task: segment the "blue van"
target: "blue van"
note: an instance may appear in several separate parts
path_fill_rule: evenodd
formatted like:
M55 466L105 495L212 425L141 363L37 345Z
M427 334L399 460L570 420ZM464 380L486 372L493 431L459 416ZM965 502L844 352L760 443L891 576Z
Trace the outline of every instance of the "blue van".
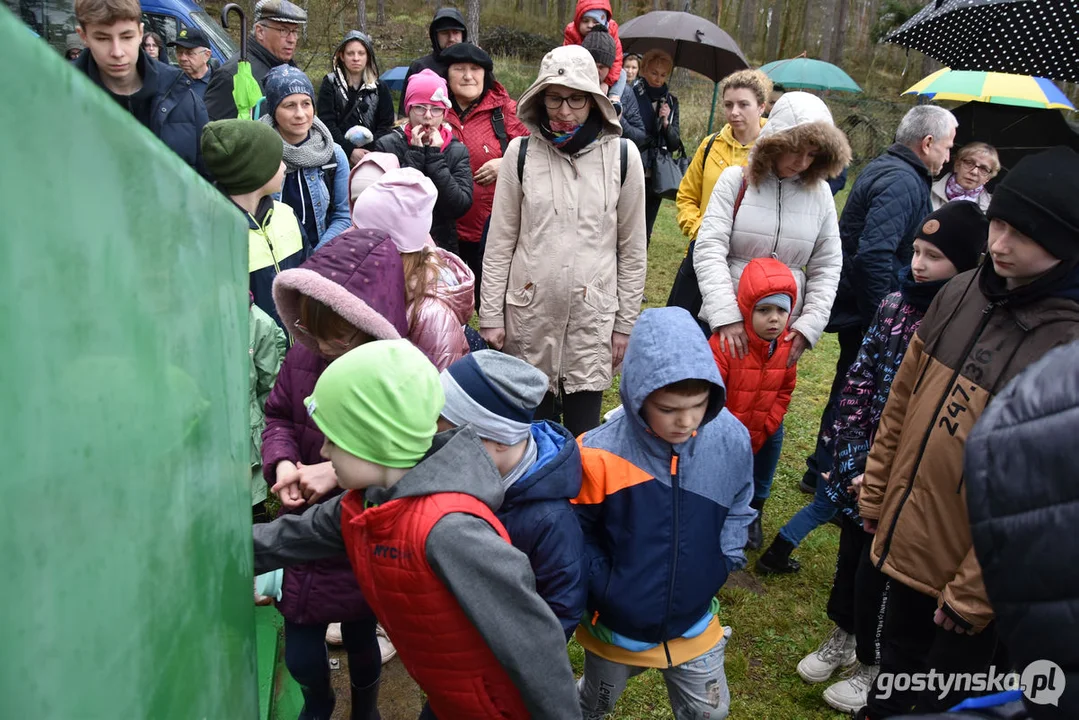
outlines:
M239 49L223 28L192 0L141 0L145 29L157 32L168 42L174 40L182 28L197 28L202 30L212 45L211 50L215 66L223 63ZM3 0L12 12L34 30L38 35L63 54L67 35L75 32L74 0ZM174 48L169 48L170 60L175 63Z

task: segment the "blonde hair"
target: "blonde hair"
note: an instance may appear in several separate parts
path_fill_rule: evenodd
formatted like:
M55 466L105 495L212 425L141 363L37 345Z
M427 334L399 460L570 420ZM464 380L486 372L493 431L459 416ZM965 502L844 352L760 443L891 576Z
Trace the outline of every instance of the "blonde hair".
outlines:
M344 58L343 54L348 45L354 42L359 43L363 46L367 57L364 69L362 73L362 82L364 85L375 86L378 80L378 70L371 51L368 48L361 40L354 38L343 45L334 55L334 66L339 69L343 77L347 84L348 74L344 64Z
M989 157L991 161L991 173L987 180L993 178L999 173L1000 167L1000 163L998 154L995 148L987 143L976 141L965 145L960 149L956 155L955 163L957 164L961 161L978 154L983 154Z
M727 76L720 82L719 95L722 100L727 89L746 89L752 91L757 99L758 105L765 105L773 89L773 82L765 73L755 69L748 69L735 72Z
M435 248L426 246L418 251L405 253L401 253L405 286L405 294L406 304L409 308L408 326L411 333L418 316L419 301L426 297L435 297L435 290L440 272L447 267Z
M119 21L126 20L141 22L142 15L141 6L139 0L76 0L74 10L78 24L84 29L90 24L100 24L111 25Z
M674 61L670 54L660 49L653 49L646 52L642 57L639 64L639 70L642 74L648 68L655 63L661 61L667 65L673 70L674 66Z

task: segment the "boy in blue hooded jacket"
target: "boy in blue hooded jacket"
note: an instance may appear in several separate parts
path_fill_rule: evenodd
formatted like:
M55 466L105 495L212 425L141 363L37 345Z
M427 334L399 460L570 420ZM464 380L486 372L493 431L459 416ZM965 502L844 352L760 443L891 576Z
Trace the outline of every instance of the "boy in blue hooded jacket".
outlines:
M753 517L752 451L747 430L724 406L726 391L710 350L693 317L682 308L670 307L643 311L630 337L620 389L623 411L579 439L584 473L581 492L574 502L584 533L590 568L586 619L575 635L587 654L577 692L585 720L598 720L611 711L629 679L651 667L664 673L674 717L725 718L730 704L724 669L724 649L731 630L719 624L716 594L732 570L743 566L748 527Z
M463 356L440 374L445 400L438 427L441 432L467 423L476 432L502 477L505 499L495 514L505 527L514 546L528 557L535 576L537 591L558 618L569 641L585 610L587 564L583 534L570 502L581 490L581 456L572 434L561 425L548 421L533 422L533 417L548 388L547 375L522 360L493 350L482 350Z

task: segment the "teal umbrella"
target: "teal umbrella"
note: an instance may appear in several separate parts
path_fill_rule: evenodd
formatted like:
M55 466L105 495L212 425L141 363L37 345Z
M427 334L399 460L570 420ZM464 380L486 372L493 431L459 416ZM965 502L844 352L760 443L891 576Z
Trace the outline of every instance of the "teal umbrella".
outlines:
M863 92L852 78L840 68L833 64L804 57L797 57L790 59L775 61L762 66L760 70L769 76L773 82L790 89L833 90L851 92Z

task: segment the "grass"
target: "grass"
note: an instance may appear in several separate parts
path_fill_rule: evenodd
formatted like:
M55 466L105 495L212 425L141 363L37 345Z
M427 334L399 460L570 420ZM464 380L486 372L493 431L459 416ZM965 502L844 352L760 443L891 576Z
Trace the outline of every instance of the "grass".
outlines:
M726 651L726 672L731 694L731 717L761 720L835 720L846 716L830 709L820 697L825 685L807 686L794 671L798 660L815 649L832 627L825 614L838 543L838 529L828 524L814 531L795 553L803 568L794 576L755 578L753 570L738 574L718 593L722 606L720 620L734 629ZM827 334L817 348L805 354L799 364L798 384L785 423L786 435L782 456L764 518L765 542L769 543L780 527L810 499L796 487L804 469L804 460L815 444L820 414L826 400L838 350L833 336ZM650 307L663 305L687 243L675 224L673 203L665 202L657 220L650 249L646 293ZM663 678L657 671L650 670L631 681L611 717L621 720L640 720L672 717ZM583 652L574 641L569 648L576 673L582 672ZM616 385L604 395L604 412L619 404ZM751 567L759 553L749 553Z

